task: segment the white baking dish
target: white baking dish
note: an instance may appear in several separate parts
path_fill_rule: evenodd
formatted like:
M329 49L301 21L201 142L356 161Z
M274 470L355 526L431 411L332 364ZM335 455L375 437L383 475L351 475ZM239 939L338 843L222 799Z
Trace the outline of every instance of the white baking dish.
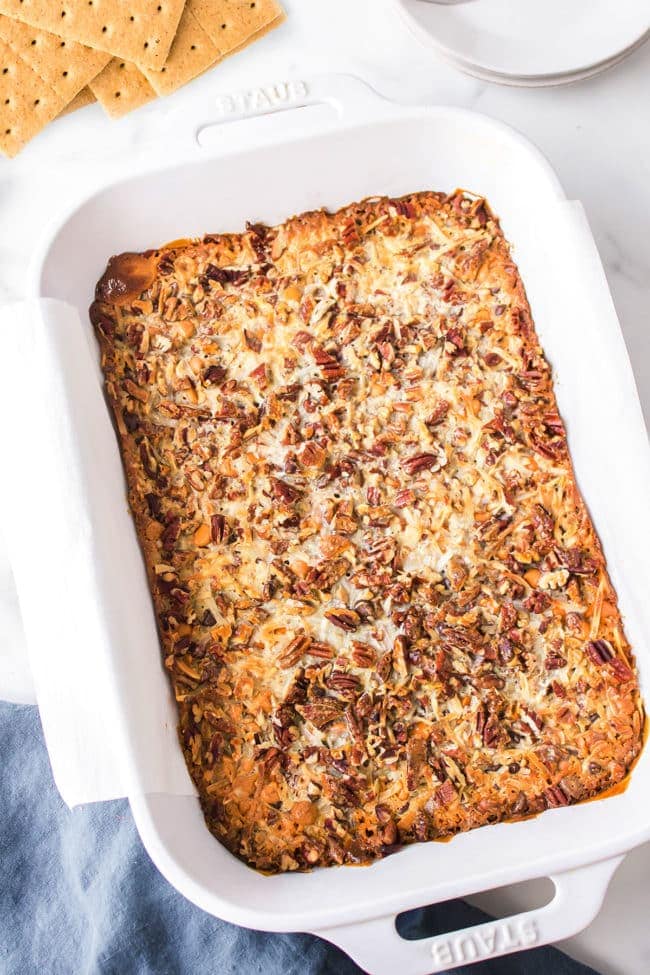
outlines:
M206 106L200 120L175 119L170 130L180 144L175 161L98 190L64 217L35 258L34 297L62 299L86 314L93 287L111 254L150 247L180 237L242 228L247 219L273 223L293 213L323 205L332 208L368 195L462 186L486 195L500 216L527 286L539 334L557 374L558 394L579 479L602 539L645 687L650 674L647 650L650 626L645 605L650 529L640 471L648 469L648 448L636 403L632 374L595 247L580 208L568 203L550 166L534 147L510 128L477 114L452 108L406 107L388 103L352 79L334 78L293 84ZM365 970L378 975L420 975L570 936L588 924L599 909L608 882L624 852L650 837L650 753L643 753L626 792L606 800L550 811L531 821L481 828L446 843L413 846L366 869L332 868L307 874L263 877L236 860L206 830L196 797L147 794L136 748L131 755L132 808L144 845L171 884L204 909L228 921L268 931L312 931L343 947ZM400 911L544 875L553 878L557 895L544 908L462 932L411 942L398 936L393 919ZM272 116L237 121L241 116L271 109ZM146 645L141 650L157 660L158 647ZM624 403L627 412L618 424L611 422ZM204 147L198 149L193 136L201 128ZM115 647L115 668L122 667L119 647ZM321 106L296 110L295 103ZM222 124L206 130L218 115Z

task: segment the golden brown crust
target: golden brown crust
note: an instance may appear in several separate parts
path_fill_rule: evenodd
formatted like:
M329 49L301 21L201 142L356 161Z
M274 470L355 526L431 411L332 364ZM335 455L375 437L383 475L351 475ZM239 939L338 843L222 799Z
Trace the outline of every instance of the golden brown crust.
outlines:
M316 210L273 228L262 226L111 260L91 309L128 478L130 501L145 556L165 657L179 706L181 742L211 830L234 853L265 872L371 860L404 845L591 797L621 781L641 747L643 715L633 662L597 536L575 483L547 363L538 342L521 281L497 221L483 199L459 192L367 200L332 214Z

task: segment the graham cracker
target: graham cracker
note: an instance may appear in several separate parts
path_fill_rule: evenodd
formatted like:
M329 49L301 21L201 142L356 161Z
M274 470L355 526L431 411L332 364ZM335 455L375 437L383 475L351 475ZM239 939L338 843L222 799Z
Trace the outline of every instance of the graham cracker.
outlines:
M134 63L118 59L112 59L100 74L91 82L89 87L106 113L112 118L119 118L152 100L156 97L156 93L140 70Z
M160 71L154 71L144 68L143 72L156 93L162 96L170 94L208 69L219 59L220 53L216 46L187 6L180 21L179 28L164 66Z
M96 98L88 86L81 90L63 110L59 113L60 117L71 113L88 105L96 102Z
M61 112L70 101L70 97L54 90L21 58L12 49L4 40L0 38L0 151L10 157L15 156L25 144Z
M188 0L178 31L166 63L160 71L142 70L155 91L162 96L170 94L185 84L202 74L224 57L237 52L279 24L284 18L284 13L275 0L258 0L241 3L236 0L217 0L204 3L199 0Z
M243 47L255 36L266 27L279 22L284 16L284 12L277 0L187 0L187 6L216 46L222 57Z
M152 68L162 68L169 53L185 4L185 0L58 0L0 0L0 13L55 34L66 40L72 40L118 57Z
M97 51L73 41L66 41L52 33L35 28L0 14L0 39L50 87L68 101L72 100L79 91L103 69L110 59L110 55Z
M263 37L268 33L283 23L286 18L283 10L281 14L267 24L245 39L241 44L226 51L223 57L229 57L238 53L250 45Z
M160 70L139 66L128 57L110 58L106 37L100 45L108 50L98 50L66 37L57 22L57 34L24 23L40 14L53 25L53 5L43 0L0 0L0 11L16 12L19 21L0 15L0 51L8 69L0 77L0 93L4 93L0 107L0 126L5 123L4 131L0 129L0 150L13 155L51 119L97 99L110 117L118 118L161 95L167 95L206 71L224 57L236 53L281 23L285 13L275 0L188 0L166 61ZM92 33L93 23L88 24L83 17L66 19L80 9L79 0L63 0L59 12L67 30L85 28L87 39ZM88 4L95 12L118 6L117 17L111 22L120 24L125 0L93 0ZM129 0L130 5L147 8L150 0ZM161 0L160 6L171 3L182 9L184 0Z

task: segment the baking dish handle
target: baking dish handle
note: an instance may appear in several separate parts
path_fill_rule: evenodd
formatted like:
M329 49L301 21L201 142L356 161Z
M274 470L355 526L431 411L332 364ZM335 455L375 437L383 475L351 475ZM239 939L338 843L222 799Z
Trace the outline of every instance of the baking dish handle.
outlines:
M180 125L186 132L189 125L195 143L201 151L216 146L230 150L249 144L257 146L296 135L303 137L312 130L321 134L325 128L336 129L391 117L395 112L395 104L379 94L365 82L355 76L346 74L315 75L307 79L294 79L218 96L208 104L198 103L194 118L188 119L186 109L182 119L172 120L172 125L177 133ZM308 114L300 110L312 106L328 106L331 110L325 120L321 116L310 118ZM231 125L245 120L245 126ZM274 116L271 125L268 116Z
M500 957L515 952L559 941L575 934L589 925L600 909L611 877L622 861L623 855L552 876L555 892L553 899L543 907L457 931L413 941L404 939L397 932L394 915L313 932L343 949L368 975L393 975L397 971L402 975L433 975L458 966Z

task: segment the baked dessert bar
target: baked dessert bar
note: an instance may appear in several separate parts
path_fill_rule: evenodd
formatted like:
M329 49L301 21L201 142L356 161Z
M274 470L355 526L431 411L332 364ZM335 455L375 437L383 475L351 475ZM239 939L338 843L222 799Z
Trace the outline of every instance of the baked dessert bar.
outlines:
M337 211L305 213L273 228L262 225L111 259L91 309L127 475L130 502L145 558L164 654L178 704L180 740L210 829L234 854L263 871L303 870L319 865L368 862L405 845L573 803L620 783L641 748L644 719L633 661L598 538L575 482L548 366L536 335L522 282L501 229L485 200L463 191L370 199Z

